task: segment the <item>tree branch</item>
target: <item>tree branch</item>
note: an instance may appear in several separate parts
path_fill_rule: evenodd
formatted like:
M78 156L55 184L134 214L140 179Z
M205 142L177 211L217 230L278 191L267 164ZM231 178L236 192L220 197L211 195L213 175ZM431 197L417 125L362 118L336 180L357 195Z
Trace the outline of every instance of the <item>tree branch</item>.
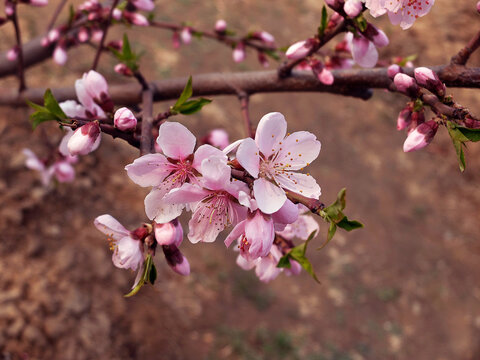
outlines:
M24 59L23 49L21 37L21 33L18 21L18 16L17 12L18 8L15 4L14 11L12 17L12 22L14 26L18 53L17 62L17 67L19 82L19 93L23 92L26 88L25 74L24 67L25 66Z
M254 138L254 131L253 133L252 125L249 112L249 95L244 92L239 92L238 95L240 102L242 117L243 118L246 131L246 136Z
M109 27L110 27L114 10L117 5L119 0L114 0L112 5L111 6L107 19L106 19L102 28L103 31L101 40L96 53L92 67L92 70L96 70L101 54L104 49L104 45Z
M140 148L141 156L152 152L153 144L152 130L153 126L153 93L152 89L148 88L142 91L142 118L141 127Z
M472 54L480 45L480 31L475 34L475 35L464 48L463 48L455 55L451 58L451 64L456 65L465 65Z

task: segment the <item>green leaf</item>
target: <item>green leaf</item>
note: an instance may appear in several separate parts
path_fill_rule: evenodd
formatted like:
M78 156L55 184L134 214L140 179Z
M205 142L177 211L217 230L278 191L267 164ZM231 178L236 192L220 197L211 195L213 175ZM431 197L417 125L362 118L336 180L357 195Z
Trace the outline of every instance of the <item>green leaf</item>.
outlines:
M178 111L178 108L182 105L191 97L193 93L192 82L192 76L190 76L179 98L173 107L173 110Z
M346 215L341 221L336 224L339 227L347 231L351 231L359 228L363 228L364 227L363 224L355 220L349 220Z
M287 254L280 258L280 259L277 265L278 268L291 268L290 260L289 259L289 255Z
M157 271L155 266L152 260L152 264L149 275L149 282L153 285L155 281L157 278Z
M403 58L399 63L398 61L398 65L403 67L406 66L407 63L411 61L414 61L418 56L417 54L413 54Z
M318 29L318 33L319 37L323 37L323 36L328 24L328 17L327 10L325 6L323 6L322 9L321 21L320 25Z
M201 110L203 106L204 106L212 102L212 100L203 98L187 101L180 106L174 109L178 112L185 115L190 115L195 113Z
M414 103L413 111L418 112L422 110L424 106L424 105L421 99L417 98Z
M152 278L154 282L156 278L156 270L154 265L152 256L149 254L146 258L143 264L142 273L140 278L138 282L134 287L128 294L124 295L124 297L130 297L136 295L144 284L150 281L153 285ZM152 270L154 271L154 275L152 274Z
M111 47L109 49L119 61L123 63L130 69L135 72L139 69L138 63L139 55L135 54L132 50L129 42L127 34L124 34L123 39L123 43L121 52Z
M47 89L44 95L44 105L47 110L53 115L55 116L57 120L63 120L67 118L67 116L63 111L52 93L50 89Z
M345 200L346 193L346 189L344 188L339 191L337 198L335 202L324 209L324 211L328 216L330 219L336 222L340 221L344 216L343 212L341 211L345 209L346 203L346 198Z
M36 111L30 115L30 121L31 119L33 130L40 124L47 121L61 121L67 118L66 114L63 112L55 98L49 89L47 89L44 95L44 106L38 105L26 99L26 103Z
M327 242L322 245L320 249L324 247L334 236L336 232L337 227L335 223L333 222L331 222L328 231L327 238Z
M263 53L268 56L272 58L277 61L281 60L280 59L280 57L275 50L263 50Z
M363 33L367 28L368 24L362 14L358 15L353 21L357 28Z
M468 128L461 126L457 126L456 128L464 137L470 141L475 142L476 142L480 141L480 129L474 129Z
M320 282L315 273L312 265L305 255L308 244L313 238L315 235L316 231L313 231L308 238L304 243L293 248L291 250L288 254L290 258L298 262L319 284Z
M461 172L464 172L466 167L465 159L463 150L464 142L468 141L468 139L453 123L449 122L447 124L448 132L452 140L456 153L459 166Z

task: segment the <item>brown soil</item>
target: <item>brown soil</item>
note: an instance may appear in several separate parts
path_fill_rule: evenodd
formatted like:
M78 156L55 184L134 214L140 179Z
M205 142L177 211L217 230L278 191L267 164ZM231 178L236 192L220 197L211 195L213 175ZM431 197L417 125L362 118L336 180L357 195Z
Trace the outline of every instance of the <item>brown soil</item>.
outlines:
M478 241L480 193L480 149L474 145L467 150L467 173L460 174L450 142L443 130L426 150L405 155L401 150L405 134L395 131L395 119L405 100L379 90L370 102L319 94L258 95L252 98L251 115L256 120L268 111L284 112L291 130L307 129L314 132L322 142L322 153L310 170L322 186L324 203L331 203L340 187L348 187L348 214L364 222L366 228L352 233L340 232L324 250L315 253L313 245L309 254L322 284L318 285L307 275L280 278L265 286L252 273L236 268L234 252L226 250L222 242L194 246L185 241L182 246L191 263L192 274L184 279L170 271L160 255L156 259L159 281L128 300L123 297L135 275L113 267L105 238L93 227L93 218L107 212L132 228L146 220L142 204L146 191L133 184L122 169L139 154L121 141L104 137L100 150L81 159L74 184L62 184L45 190L34 173L24 168L21 148L28 147L39 153L47 151L40 130L32 133L25 110L3 109L0 119L0 355L2 359L337 359L480 359L480 247ZM308 37L318 23L322 1L277 1L273 7L268 1L196 2L186 0L157 5L160 19L184 19L206 29L222 16L234 29L253 29L261 27L275 34L281 45ZM432 12L404 33L383 19L379 21L391 38L391 46L381 52L382 56L419 54L417 65L443 64L476 32L477 15L472 1L437 0ZM173 53L168 34L133 29L140 38L135 46L148 51L143 61L150 79L212 71L234 71L259 68L253 52L245 64L233 64L229 49L204 39ZM211 127L226 126L233 140L243 135L237 99L218 97L198 115L176 118L201 137ZM72 51L66 70L45 64L28 71L30 86L69 86L93 60L93 54L86 49ZM480 114L479 98L475 90L455 90L455 97L475 113ZM46 9L22 10L30 13L22 25L29 37L43 31L33 15L49 13ZM113 83L121 81L111 70L112 61L105 55L102 70ZM54 144L62 136L54 125L46 124L43 131ZM0 81L0 86L16 86L15 78ZM477 54L470 63L478 66L480 58ZM165 110L169 104L157 104L158 111ZM11 31L5 28L5 37L11 39ZM321 224L322 238L327 228Z

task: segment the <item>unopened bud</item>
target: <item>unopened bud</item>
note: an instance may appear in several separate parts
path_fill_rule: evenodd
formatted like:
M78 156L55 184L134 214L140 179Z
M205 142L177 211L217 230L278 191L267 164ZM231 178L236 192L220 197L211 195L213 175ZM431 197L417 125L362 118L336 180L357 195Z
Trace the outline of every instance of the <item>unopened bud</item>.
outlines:
M151 0L135 0L132 2L135 7L140 10L149 12L153 10L155 6L154 2Z
M50 43L51 42L55 42L59 39L60 35L60 33L58 29L53 29L48 32L47 37Z
M66 62L68 58L67 52L65 47L63 45L59 45L55 47L53 54L53 61L59 65L63 66Z
M245 46L243 42L239 42L233 51L232 55L234 62L238 63L244 61L246 57L246 55Z
M183 229L180 223L177 219L175 219L167 223L161 224L155 223L154 227L155 235L156 240L159 245L174 245L178 247L181 243L183 239Z
M13 15L15 11L14 5L10 2L6 2L5 5L5 14L9 17Z
M227 28L227 24L225 20L221 19L220 19L216 21L215 26L215 31L222 34L225 33L225 32Z
M410 106L408 106L402 110L399 114L397 120L397 130L401 130L405 129L409 126L412 121L412 111Z
M389 44L389 40L385 33L381 30L372 25L373 24L368 23L367 27L363 33L363 35L373 42L376 47L384 47L388 45Z
M127 108L126 107L122 107L115 112L114 117L114 126L120 130L125 131L131 131L135 130L137 124L137 120L133 113Z
M417 97L418 96L419 88L414 78L402 73L399 73L395 75L394 79L394 83L398 91L403 93L413 98Z
M479 12L480 14L480 1L478 2L477 2L476 6L477 12Z
M184 44L190 44L192 40L192 33L190 28L188 27L184 27L181 32L180 35L181 39Z
M12 61L13 61L17 60L19 52L19 50L18 46L14 46L14 47L7 51L6 56L7 60Z
M123 15L126 20L135 25L140 26L149 26L149 22L147 18L144 16L138 13L135 13L124 11Z
M309 53L312 47L312 42L308 40L303 40L305 41L300 41L293 44L287 49L286 53L285 53L287 58L291 60L296 60L301 59L307 56Z
M71 155L85 155L95 150L99 143L101 138L100 135L100 127L98 121L94 121L86 124L75 130L67 145L69 151Z
M53 167L54 172L55 176L59 182L70 182L74 180L75 176L75 171L71 164L66 161L61 161L56 163Z
M344 10L347 15L352 18L356 17L362 12L363 6L362 2L359 0L346 0L344 6Z
M112 15L113 19L116 19L114 20L120 21L122 17L122 11L120 9L116 8L114 10L113 8Z
M46 37L42 37L41 41L41 45L42 47L46 47L50 45L50 43L47 37L45 36Z
M330 85L334 83L334 79L333 75L330 70L326 69L323 63L317 60L315 60L311 62L312 71L315 74L319 81L326 85Z
M438 128L438 124L435 120L431 120L421 124L408 134L407 138L404 143L403 148L404 152L409 152L422 149L428 145L433 140Z
M407 133L409 133L415 130L417 127L425 122L425 117L424 110L422 109L419 111L413 111L411 117L411 122L408 126L407 131Z
M267 44L274 44L275 40L274 36L269 33L265 31L261 31L259 32L255 32L253 35L254 38L258 39Z
M180 251L175 245L163 245L162 248L166 259L168 264L172 269L174 271L181 275L186 276L190 274L190 267L189 263L187 259Z
M126 76L133 76L133 73L130 68L128 68L125 64L121 63L116 65L115 64L114 71L117 72L119 74Z
M180 37L177 31L174 31L172 37L172 44L174 49L178 49L179 48L181 44L180 43Z
M268 68L270 64L269 63L267 58L264 53L259 51L258 54L258 60L263 67Z
M393 64L389 66L387 70L387 75L388 73L389 78L393 80L396 74L403 72L400 66L396 64Z
M29 4L33 6L44 6L48 5L48 0L30 0Z
M436 73L430 69L425 67L419 67L414 70L414 74L416 81L417 79L418 84L426 88L432 92L443 98L445 95L446 89L444 84L440 80Z

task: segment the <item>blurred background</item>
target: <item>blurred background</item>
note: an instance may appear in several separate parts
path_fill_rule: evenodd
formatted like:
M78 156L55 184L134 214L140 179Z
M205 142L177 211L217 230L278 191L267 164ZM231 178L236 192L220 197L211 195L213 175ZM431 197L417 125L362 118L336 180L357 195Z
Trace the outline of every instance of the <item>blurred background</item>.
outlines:
M186 240L181 247L190 262L192 274L184 278L170 271L160 252L155 260L160 274L155 286L145 286L135 298L124 298L136 275L114 267L105 237L92 226L94 217L108 212L132 230L145 220L143 200L148 191L132 183L122 168L138 156L138 151L122 141L104 136L99 150L82 158L76 166L77 176L75 182L44 189L37 174L25 168L21 150L27 146L39 154L46 153L45 136L55 145L63 136L54 124L45 124L33 133L28 120L28 109L0 109L0 359L261 359L342 360L381 359L480 359L480 210L480 146L472 146L466 151L467 171L460 174L453 147L443 128L426 150L405 154L402 149L405 133L396 131L396 118L407 98L378 90L370 101L320 94L265 94L252 96L250 113L255 122L268 111L282 111L289 123L289 131L304 130L314 132L322 143L322 151L310 170L321 186L323 203L332 203L341 187L347 187L347 215L364 223L366 228L348 234L340 229L332 242L320 252L313 250L325 240L327 226L320 222L321 233L308 253L322 284L316 284L306 272L294 278L282 275L269 284L260 283L254 274L236 267L234 251L226 249L221 238L216 243L192 245ZM312 35L320 22L322 0L240 1L182 1L156 1L157 19L177 22L188 21L200 29L212 29L216 20L222 18L241 35L250 30L265 30L275 35L278 45L285 46ZM418 54L416 65L446 64L477 30L480 24L473 0L437 0L430 13L405 32L383 18L373 21L389 35L392 45L380 50L381 59ZM141 67L149 80L191 75L207 72L224 72L260 69L255 53L249 51L246 63L234 64L230 49L213 41L194 39L191 45L172 50L170 31L132 28L127 32L135 49L145 51ZM244 136L238 100L232 97L217 97L197 115L171 118L185 124L200 138L213 128L226 127L232 141ZM94 50L84 47L71 50L65 68L48 61L27 71L28 86L70 86L93 63ZM27 40L42 34L57 2L53 0L47 8L20 7L22 32ZM479 90L448 90L475 114L480 114ZM114 59L103 54L99 70L112 85L125 81L113 71ZM15 43L10 23L1 28L2 40L0 50L7 50ZM0 88L17 87L16 78L0 79ZM109 39L120 38L125 28L111 30ZM171 103L157 103L155 111L165 111ZM469 66L480 66L479 54L471 58ZM60 19L67 19L66 9Z

